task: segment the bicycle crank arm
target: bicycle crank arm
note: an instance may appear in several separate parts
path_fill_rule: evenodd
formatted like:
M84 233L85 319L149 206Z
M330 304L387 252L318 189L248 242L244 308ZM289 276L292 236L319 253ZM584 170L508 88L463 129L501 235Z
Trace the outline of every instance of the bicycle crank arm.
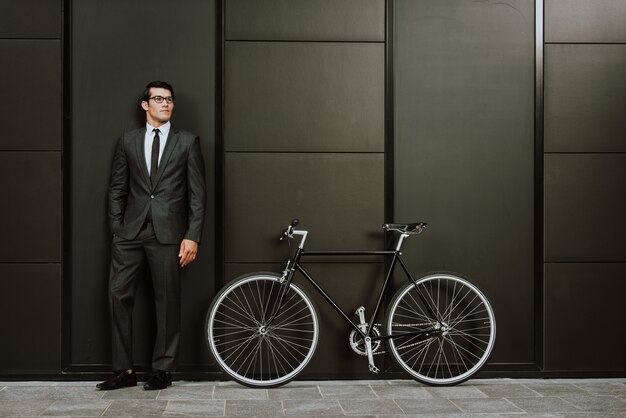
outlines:
M365 340L366 349L368 358L369 366L369 370L374 373L377 374L381 371L375 366L374 361L372 346L372 340L370 337L366 337Z

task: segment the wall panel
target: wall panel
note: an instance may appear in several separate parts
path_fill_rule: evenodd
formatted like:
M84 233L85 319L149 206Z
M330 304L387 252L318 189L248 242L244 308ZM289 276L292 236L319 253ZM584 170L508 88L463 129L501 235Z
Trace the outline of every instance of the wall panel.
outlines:
M106 370L110 361L109 318L107 296L110 236L107 217L107 191L114 146L122 132L146 124L139 103L145 84L153 80L164 79L173 85L177 99L172 121L173 125L199 134L206 165L208 198L204 232L198 260L183 273L183 317L184 321L180 366L202 364L207 360L203 348L201 318L214 289L215 247L214 243L215 97L215 2L200 0L173 3L165 0L128 2L101 2L96 0L72 1L72 71L72 105L71 214L72 321L71 360L73 365L83 367L101 366ZM138 365L146 364L151 355L154 318L149 285L147 282L136 301L136 351Z
M225 40L271 40L365 41L384 41L385 15L385 0L225 0Z
M383 152L384 142L384 45L373 43L336 43L226 42L225 53L225 151L361 152Z
M384 187L385 171L385 2L377 0L293 0L226 0L224 4L224 196L224 240L225 280L230 280L233 271L242 271L261 262L283 262L287 255L286 245L277 238L293 218L301 219L300 227L311 231L306 247L313 250L382 249L384 235L380 227L384 221L385 193ZM347 341L349 329L322 306L322 337L318 354L301 377L350 377L367 371L367 365L352 354ZM368 291L382 264L378 261L371 264L328 265L314 264L313 270L340 272L341 279L327 283L329 293L348 297L348 310L355 309L356 296L372 296Z
M61 38L62 28L63 0L3 0L0 4L0 38Z
M624 113L626 106L626 44L604 45L585 45L560 44L545 46L545 116L544 127L546 152L626 152L626 120Z
M4 63L0 68L0 84L2 88L2 100L0 100L0 112L3 116L3 137L0 143L0 150L60 150L62 142L62 87L61 44L60 40L50 40L0 39L0 54Z
M430 225L425 233L406 244L404 254L415 254L410 263L412 271L450 270L466 274L486 293L494 308L498 325L498 337L491 361L495 363L530 363L534 362L534 200L534 130L533 1L517 1L513 4L463 1L407 1L395 1L394 76L394 220L398 222L426 221Z
M597 43L626 42L626 3L622 0L596 0L592 1L582 0L545 0L545 41L551 43L568 43L572 42Z
M61 153L51 152L0 152L0 187L5 197L0 208L0 262L36 262L59 263L61 259L61 209L62 205L61 170Z
M61 303L62 299L61 280L61 266L57 264L22 264L0 263L0 318L2 318L2 344L0 348L0 374L58 374L61 369Z
M623 302L623 297L626 292L626 263L603 264L599 263L561 263L545 265L545 301L546 305L545 318L545 370L575 372L586 371L622 373L626 372L626 342L620 325L615 323L626 316L626 306Z
M626 262L626 247L623 240L626 235L626 199L623 192L626 188L626 154L548 154L545 158L545 256L546 262Z
M278 237L292 219L298 218L302 221L301 228L311 230L306 247L312 250L381 249L383 233L380 227L384 221L383 206L383 156L379 154L342 154L322 153L318 154L228 153L225 157L225 261L230 262L255 262L282 261L285 257L284 243L279 243Z

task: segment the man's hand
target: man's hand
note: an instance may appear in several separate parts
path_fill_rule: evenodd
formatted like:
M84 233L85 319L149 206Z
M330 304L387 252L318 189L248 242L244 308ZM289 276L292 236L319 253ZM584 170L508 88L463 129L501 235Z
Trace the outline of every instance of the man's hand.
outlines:
M196 257L197 253L198 245L195 241L187 239L183 239L181 243L179 252L180 264L182 268L194 261Z

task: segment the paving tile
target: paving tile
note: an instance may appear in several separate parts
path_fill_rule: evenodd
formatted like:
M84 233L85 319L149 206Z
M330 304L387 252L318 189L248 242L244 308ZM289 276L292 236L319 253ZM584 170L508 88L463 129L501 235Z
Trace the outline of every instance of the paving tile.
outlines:
M378 397L388 399L399 399L403 398L414 399L432 399L433 395L427 391L425 387L411 384L395 384L393 385L372 385L371 387Z
M367 414L382 415L399 414L404 413L392 399L353 399L349 400L339 400L339 404L347 415L359 415Z
M561 398L569 402L584 411L607 412L626 412L626 401L613 396L593 395L585 395L581 396L563 397Z
M246 388L240 385L235 387L227 386L216 386L213 395L213 399L236 400L264 400L268 399L267 389L258 389Z
M535 391L543 396L561 396L580 395L584 395L586 392L573 384L562 384L558 383L552 384L548 383L546 384L525 384L528 388Z
M166 390L159 391L156 399L161 400L212 400L215 386L209 385L203 386L178 386L169 388Z
M626 384L620 383L576 383L575 386L585 391L593 394L608 395L626 395Z
M154 415L162 416L167 406L168 401L147 400L141 399L121 399L119 400L113 400L111 404L104 414L104 416L156 416Z
M226 400L225 412L225 416L284 416L282 402L274 400Z
M435 397L447 399L456 399L469 398L473 399L477 398L486 397L486 395L474 386L460 385L461 386L445 387L428 387L427 390L429 392Z
M382 384L387 381L381 380L347 380L332 380L312 381L308 382L321 386L342 386L346 385L361 386L368 386L374 384ZM299 382L293 382L293 381L288 384L291 385Z
M0 417L17 416L38 416L42 414L44 410L50 406L55 401L49 400L31 400L27 402L23 400L0 400Z
M11 386L0 392L0 400L40 399L56 400L65 399L100 399L104 393L93 387L68 387L46 386Z
M499 413L487 414L489 413L481 414L451 413L445 413L441 414L435 413L422 413L420 414L394 415L385 415L384 418L400 418L398 417L406 418L408 417L413 418L430 418L434 417L457 418L489 418L512 417L516 417L521 416L525 418L563 418L563 415L529 415L517 413L515 414L505 414Z
M379 381L371 384L374 385L379 385L383 384L394 385L412 385L420 387L425 387L427 386L415 380L409 379L394 379L396 380Z
M620 383L626 384L626 378L555 378L547 380L541 379L542 384L546 382L552 383L565 384L594 383L602 383L600 384L609 383ZM531 383L533 380L536 384L539 379L530 379Z
M395 401L405 414L428 414L432 415L437 414L461 414L460 409L447 399L437 398L433 399L396 399Z
M481 399L456 399L451 401L464 412L472 414L483 413L505 414L510 413L523 413L524 411L504 399L479 398Z
M94 416L101 416L111 404L113 401L95 400L67 399L63 400L58 400L53 402L42 414L46 416L79 416L83 417Z
M529 397L527 398L513 398L509 399L511 403L528 413L562 413L581 411L571 403L564 400L558 397Z
M355 385L350 384L346 385L320 385L320 391L323 398L328 399L368 399L375 398L376 395L369 385Z
M340 415L298 415L298 418L346 418L346 416L349 416L351 418L382 418L380 417L388 418L388 416L386 415L379 416L375 415L347 415L342 414Z
M139 400L155 400L159 394L160 391L157 390L153 391L148 391L144 390L142 386L137 386L135 387L121 388L121 389L106 391L98 391L103 394L101 399L108 400L130 400L134 399Z
M269 399L277 400L298 399L321 399L322 397L320 390L318 386L304 386L300 387L293 387L285 388L285 387L268 390Z
M313 416L326 416L336 415L340 416L344 414L337 400L321 400L287 400L283 401L284 411L285 415L306 416L312 415Z
M225 410L225 400L173 400L168 402L164 415L204 416L224 416Z
M509 398L526 397L541 396L540 394L532 390L521 384L491 384L487 385L478 385L474 387L490 398Z
M38 400L51 399L51 394L55 388L51 387L43 386L45 387L9 387L4 390L0 392L0 400Z

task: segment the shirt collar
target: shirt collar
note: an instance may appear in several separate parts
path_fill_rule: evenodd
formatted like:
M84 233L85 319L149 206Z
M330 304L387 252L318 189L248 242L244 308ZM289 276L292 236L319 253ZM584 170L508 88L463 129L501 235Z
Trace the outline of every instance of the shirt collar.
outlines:
M154 129L159 129L161 138L167 138L171 127L171 122L168 121L168 122L164 124L157 128L156 128L152 126L148 123L146 123L146 132L151 133L152 133Z

